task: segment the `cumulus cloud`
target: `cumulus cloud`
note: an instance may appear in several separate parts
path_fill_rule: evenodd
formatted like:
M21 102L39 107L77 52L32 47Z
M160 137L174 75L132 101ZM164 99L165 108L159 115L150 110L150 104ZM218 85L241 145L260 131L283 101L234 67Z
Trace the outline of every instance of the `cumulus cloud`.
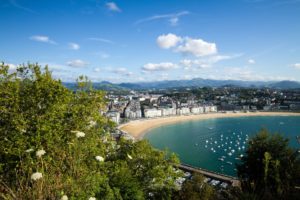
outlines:
M146 22L155 20L166 19L168 20L171 26L175 26L178 25L179 18L182 16L190 14L190 12L188 11L181 11L181 12L166 14L159 15L155 15L142 19L139 20L135 22L135 26L136 25Z
M79 59L76 60L74 60L67 62L67 65L71 67L82 68L80 67L85 67L89 64Z
M76 43L69 43L69 48L73 50L79 50L80 49L80 45Z
M216 55L203 58L199 59L193 59L195 60L189 59L184 59L180 61L180 65L185 69L199 69L208 68L212 66L214 64L221 61L231 59L237 57L238 57L242 54L239 54L235 55Z
M178 66L177 65L169 62L163 62L161 63L149 63L145 64L142 68L142 70L147 71L164 71L174 69Z
M174 51L182 53L186 55L192 55L197 57L201 57L206 56L217 54L217 47L215 43L213 43L207 42L201 39L195 39L187 37L183 38L174 34L170 33L166 35L162 35L158 36L157 41L156 41L159 47L164 49L168 49L173 48Z
M39 42L42 42L52 44L57 44L55 41L51 40L48 36L36 35L35 36L31 36L30 39L31 40Z
M293 68L300 69L300 63L296 63L291 66L295 67Z
M117 5L117 4L113 2L109 2L105 4L107 5L105 6L109 9L108 10L116 12L121 12L121 10Z
M248 62L250 64L255 64L257 62L253 59L249 59Z
M164 49L168 49L172 47L175 47L178 43L182 41L182 38L177 36L174 34L173 34L170 33L166 35L162 35L158 36L157 41L156 41L159 47Z
M195 56L198 57L206 56L216 54L217 52L217 48L215 43L210 43L205 41L201 39L198 39L186 38L184 43L183 44L178 46L176 49L177 52L180 52L184 54L190 54Z

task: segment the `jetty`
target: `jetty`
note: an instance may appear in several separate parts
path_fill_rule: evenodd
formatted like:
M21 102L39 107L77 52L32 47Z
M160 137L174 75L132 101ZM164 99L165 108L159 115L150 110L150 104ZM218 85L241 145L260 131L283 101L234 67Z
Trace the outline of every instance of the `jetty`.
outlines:
M186 164L182 163L178 165L178 168L184 171L188 171L189 172L201 174L205 176L206 177L221 181L221 182L225 182L232 186L237 187L241 186L240 185L240 181L235 177L215 172L200 168L197 168L193 166Z

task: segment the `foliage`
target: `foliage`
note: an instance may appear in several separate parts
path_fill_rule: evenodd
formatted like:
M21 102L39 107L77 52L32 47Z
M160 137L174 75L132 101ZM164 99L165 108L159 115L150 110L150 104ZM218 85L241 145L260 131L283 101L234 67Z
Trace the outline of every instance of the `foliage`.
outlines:
M213 187L208 184L204 182L204 178L203 176L198 174L194 174L191 180L186 180L183 185L181 190L180 190L176 199L181 200L212 200L217 199L217 196L215 191Z
M299 186L300 174L300 157L297 150L292 149L288 146L289 140L278 134L271 134L265 129L263 129L254 137L249 142L249 146L246 152L246 156L242 158L242 163L237 166L238 171L238 175L241 181L242 191L246 193L252 193L256 194L256 199L265 199L269 198L278 199L292 199L294 194L298 193L294 186Z
M118 143L110 137L110 132L115 130L114 123L101 115L105 108L105 92L93 90L92 85L85 77L79 77L77 89L73 92L65 88L59 80L54 80L47 67L42 69L36 64L31 64L19 66L16 72L10 72L8 66L0 63L0 157L1 161L0 170L0 198L5 199L60 199L63 195L67 195L69 199L87 199L92 196L101 199L146 199L151 192L158 200L160 196L170 200L172 191L177 190L174 181L179 175L172 166L178 161L173 157L167 158L166 153L155 150L145 141L135 142L122 140Z

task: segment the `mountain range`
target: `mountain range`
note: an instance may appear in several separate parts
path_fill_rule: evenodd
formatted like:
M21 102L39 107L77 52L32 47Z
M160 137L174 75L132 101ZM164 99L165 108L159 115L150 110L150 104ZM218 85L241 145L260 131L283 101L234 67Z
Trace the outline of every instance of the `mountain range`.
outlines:
M111 83L106 81L93 83L94 88L98 89L115 91L116 90L134 90L155 89L183 88L206 87L235 87L258 88L265 88L288 89L300 89L300 82L294 81L251 81L229 80L218 80L208 79L197 78L189 80L170 80L150 82L123 83ZM76 86L76 83L64 83L65 86L73 90Z

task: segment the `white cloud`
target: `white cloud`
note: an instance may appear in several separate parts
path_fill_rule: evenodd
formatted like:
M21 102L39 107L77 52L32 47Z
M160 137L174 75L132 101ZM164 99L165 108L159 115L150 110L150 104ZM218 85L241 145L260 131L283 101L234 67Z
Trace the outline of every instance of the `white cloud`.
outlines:
M94 68L94 72L101 72L101 69L99 68Z
M255 64L257 62L253 59L249 59L248 62L250 64Z
M112 2L108 2L107 4L106 2L106 7L111 11L117 12L121 12L121 10L117 5L116 3Z
M156 41L159 47L164 49L168 49L175 46L180 42L182 41L182 38L177 36L174 34L168 33L170 34L164 35L160 35L157 39L157 41Z
M180 61L180 65L184 67L184 69L199 69L208 68L212 66L214 64L221 61L230 59L241 56L241 54L237 54L235 55L216 55L203 58L199 59L192 60L190 59L185 59Z
M114 44L114 42L108 39L103 38L91 37L92 38L87 38L87 40L95 41L100 42L111 44Z
M52 44L57 44L55 41L51 40L50 39L48 36L36 35L35 36L31 36L30 39L38 42L42 42Z
M124 76L132 76L133 74L134 73L127 70L129 69L122 67L118 68L108 70L110 71L110 72Z
M135 22L135 26L136 25L149 21L164 19L167 19L169 22L171 26L175 26L178 25L179 18L182 16L190 14L189 11L180 11L182 12L168 14L156 15L152 16L147 18L141 19Z
M296 63L291 66L295 67L293 68L300 69L300 63Z
M207 68L211 66L207 63L201 60L195 60L185 59L180 61L180 66L181 64L184 68L185 69L189 69L196 68L200 69L205 68Z
M175 18L170 18L169 21L171 26L177 26L179 19L178 17L173 17Z
M146 64L141 68L145 71L164 71L173 69L177 68L177 65L174 64L169 62L164 62L162 63L148 63Z
M268 75L260 74L246 67L227 67L222 70L224 71L220 71L218 75L217 73L215 79L226 80L234 80L253 81L274 81L291 80L295 80L295 79L291 77L277 76Z
M17 68L18 67L14 64L10 63L4 63L4 65L8 65L9 69L7 69L11 72L15 72Z
M31 13L36 14L38 13L33 10L29 8L23 6L16 2L18 1L15 0L9 0L9 3L13 6L17 8L25 11Z
M80 45L76 43L69 43L69 48L73 50L79 50L80 49Z
M79 68L84 67L88 65L89 64L79 59L76 60L74 60L67 62L67 65L73 67Z
M184 54L190 54L195 56L198 57L206 56L216 54L217 52L217 48L215 43L210 43L205 41L201 39L199 39L185 38L185 40L184 44L178 46L176 49L177 52L180 52Z
M207 42L201 39L195 39L187 37L183 38L174 34L170 33L166 35L159 35L156 42L159 47L164 49L168 49L172 48L176 51L174 52L179 52L188 55L192 55L197 57L201 57L206 56L217 54L217 47L215 43L213 43Z

